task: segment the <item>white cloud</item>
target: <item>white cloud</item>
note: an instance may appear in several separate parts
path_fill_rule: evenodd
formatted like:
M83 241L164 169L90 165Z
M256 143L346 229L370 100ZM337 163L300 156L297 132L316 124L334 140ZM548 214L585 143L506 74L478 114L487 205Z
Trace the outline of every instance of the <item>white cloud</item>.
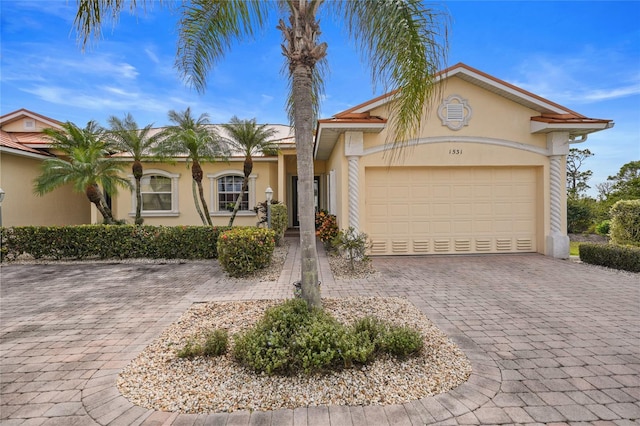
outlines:
M159 64L160 62L160 61L156 53L149 48L145 48L144 50L149 59L156 64Z
M567 104L586 104L621 98L640 94L640 79L635 68L620 59L616 59L614 55L603 55L603 60L593 56L559 57L536 55L530 57L517 68L518 78L508 80L512 84L556 102Z

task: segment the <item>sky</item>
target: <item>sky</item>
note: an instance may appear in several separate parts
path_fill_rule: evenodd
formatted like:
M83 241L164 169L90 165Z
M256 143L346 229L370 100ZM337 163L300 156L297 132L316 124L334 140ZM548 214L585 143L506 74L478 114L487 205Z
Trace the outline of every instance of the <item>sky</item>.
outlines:
M0 0L0 115L24 108L61 121L70 121L82 127L91 119L105 125L109 117L131 113L141 127L151 123L157 126L168 125L167 111L181 111L189 107L198 115L207 112L214 123L228 122L231 117L256 118L259 123L288 124L285 106L288 85L281 48L281 33L276 29L277 13L272 14L272 23L250 40L234 44L222 60L210 71L205 92L201 94L185 83L175 66L179 4L147 2L146 8L132 15L127 8L116 21L105 24L100 38L81 50L73 24L77 8L76 0ZM592 118L614 119L615 128L589 135L587 142L571 146L590 150L594 155L585 162L584 170L592 170L589 195L596 196L595 186L618 172L623 164L640 158L640 1L534 1L452 1L427 3L448 15L449 45L447 65L461 62ZM325 76L325 94L321 103L320 118L325 118L384 93L384 87L373 87L367 64L334 16L321 16L321 40L328 43L328 71Z

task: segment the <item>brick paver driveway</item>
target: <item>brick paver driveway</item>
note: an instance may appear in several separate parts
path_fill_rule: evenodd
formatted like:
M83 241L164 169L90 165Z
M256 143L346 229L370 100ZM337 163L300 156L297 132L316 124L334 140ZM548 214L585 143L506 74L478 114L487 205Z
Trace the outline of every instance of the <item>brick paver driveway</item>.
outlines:
M378 258L373 262L379 274L368 279L344 281L323 277L323 296L385 295L407 297L462 348L472 361L474 371L469 381L449 393L396 406L346 407L314 407L268 412L235 412L231 414L183 415L150 411L130 404L115 388L117 372L194 301L286 297L291 294L288 277L277 282L255 283L225 279L214 261L163 265L129 264L11 265L1 267L0 343L1 425L168 424L301 424L305 425L468 424L564 423L571 424L636 424L640 416L640 276L534 255ZM297 268L290 257L285 269Z

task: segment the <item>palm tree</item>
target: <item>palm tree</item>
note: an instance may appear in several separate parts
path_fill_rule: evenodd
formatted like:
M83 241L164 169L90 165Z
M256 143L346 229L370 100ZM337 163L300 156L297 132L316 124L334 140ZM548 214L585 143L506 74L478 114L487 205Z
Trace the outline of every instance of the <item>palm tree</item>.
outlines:
M61 129L45 129L44 133L52 142L52 147L61 152L65 158L51 158L44 161L42 165L42 174L34 180L34 193L42 195L71 182L75 191L85 193L90 202L94 204L103 217L106 224L111 224L115 223L112 213L106 202L103 194L100 189L100 185L107 194L116 194L118 186L129 188L131 183L120 175L122 166L120 162L108 157L110 146L102 137L103 131L94 121L90 121L84 129L79 128L71 122L64 123Z
M268 125L257 125L255 118L250 120L241 120L234 115L228 123L220 126L227 131L229 137L223 137L223 141L234 151L241 153L245 158L243 168L244 177L241 191L235 201L234 208L228 226L232 226L244 195L248 190L248 181L253 169L253 155L261 154L268 155L277 155L278 151L278 146L268 139L273 137L276 132L274 128L269 128Z
M323 88L322 72L328 44L319 42L320 28L318 17L320 9L324 7L343 22L348 33L355 40L370 62L373 80L394 93L394 101L391 105L388 141L401 152L409 139L417 135L424 112L434 98L436 74L446 59L447 28L443 13L426 7L422 0L281 0L277 2L230 0L192 0L184 4L180 24L176 65L185 78L199 90L204 91L209 70L219 61L235 42L253 36L254 31L263 28L269 23L268 12L273 4L287 21L280 19L278 27L284 38L282 48L286 61L291 88L288 104L289 116L295 128L298 172L298 198L300 202L300 231L302 296L310 306L321 306L318 278L318 263L316 250L313 193L313 129ZM85 46L92 34L99 36L102 19L117 15L124 6L124 0L80 0L75 23Z
M202 114L196 119L192 116L191 109L187 108L184 112L169 111L168 118L174 125L168 127L161 132L159 142L153 150L154 154L161 158L187 156L187 167L191 167L192 175L192 187L195 206L204 225L213 225L205 198L202 185L203 173L201 163L206 162L212 162L226 157L226 152L220 144L219 139L210 125L208 114Z
M111 130L108 135L114 146L119 151L128 153L133 157L132 171L135 181L136 203L136 209L135 224L141 225L144 221L141 215L142 204L141 185L141 180L143 176L143 167L141 162L145 157L149 157L151 150L157 143L159 138L158 134L152 135L152 123L140 129L131 114L128 114L122 119L112 116L108 120Z

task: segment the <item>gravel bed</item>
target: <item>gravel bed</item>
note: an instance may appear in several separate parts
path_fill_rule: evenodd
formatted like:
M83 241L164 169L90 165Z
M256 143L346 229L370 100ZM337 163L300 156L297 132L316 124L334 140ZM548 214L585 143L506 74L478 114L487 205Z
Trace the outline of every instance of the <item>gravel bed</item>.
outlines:
M328 253L327 257L331 270L335 278L344 279L360 279L369 277L375 275L376 271L370 259L365 261L355 261L352 268L350 260L345 257L332 253Z
M237 410L270 410L321 405L377 405L398 404L448 391L467 380L471 372L470 362L458 347L454 344L406 299L375 297L369 298L323 299L324 308L346 325L372 311L378 317L398 325L409 325L421 330L426 346L419 356L402 360L387 356L379 359L369 365L326 374L286 376L272 376L257 374L235 363L229 354L214 358L198 357L190 360L177 358L176 353L190 339L203 335L206 331L218 328L229 330L231 346L234 334L255 323L262 315L265 309L278 303L273 300L203 303L193 305L181 318L167 329L120 373L117 383L120 392L133 403L149 409L186 413L230 412Z

